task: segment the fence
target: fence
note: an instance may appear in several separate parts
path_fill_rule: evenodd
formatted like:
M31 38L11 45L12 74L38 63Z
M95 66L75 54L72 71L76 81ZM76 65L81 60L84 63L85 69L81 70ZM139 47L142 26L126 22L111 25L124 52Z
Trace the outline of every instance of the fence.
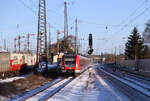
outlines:
M143 72L149 72L150 74L150 59L142 59L138 60L134 61L136 60L123 60L118 62L120 66L131 70L137 70Z

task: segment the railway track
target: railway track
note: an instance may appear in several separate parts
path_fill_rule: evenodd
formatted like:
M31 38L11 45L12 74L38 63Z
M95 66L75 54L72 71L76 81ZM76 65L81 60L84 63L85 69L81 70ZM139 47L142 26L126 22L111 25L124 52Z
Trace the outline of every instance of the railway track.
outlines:
M53 81L48 83L45 85L43 85L43 86L28 92L25 94L21 96L17 96L10 100L8 101L44 101L51 97L58 92L63 88L74 79L71 77L67 78L57 79Z
M128 80L130 82L134 83L136 85L140 86L145 89L150 91L150 81L146 80L143 78L143 79L135 77L137 76L132 76L128 74L126 74L126 76L122 79Z
M129 74L130 78L132 75L132 78L139 80L143 82L146 82L144 81L149 82L150 82L150 78L142 76L136 75L131 73L127 73L128 76Z
M118 70L114 72L111 70L107 68L103 68L103 70L105 70L112 74L117 76L132 83L141 87L145 89L150 91L150 85L149 87L150 83L150 79L146 77L141 76L126 72L123 77L122 71Z
M130 73L126 73L123 77L122 75L123 74L119 71L114 72L106 70L107 71L112 74L117 76L118 77L123 79L136 85L139 86L144 89L150 91L150 87L149 84L150 86L150 81L146 79L145 80L143 76L143 78L139 78L139 77L135 75L133 77L133 74L130 75Z
M97 67L98 68L96 68L99 75L103 75L107 81L111 83L111 84L122 92L126 95L133 101L149 101L150 97L150 93L149 88L144 88L146 87L138 84L135 84L135 81L134 83L126 79L122 79L122 78L113 74L109 73L102 69Z

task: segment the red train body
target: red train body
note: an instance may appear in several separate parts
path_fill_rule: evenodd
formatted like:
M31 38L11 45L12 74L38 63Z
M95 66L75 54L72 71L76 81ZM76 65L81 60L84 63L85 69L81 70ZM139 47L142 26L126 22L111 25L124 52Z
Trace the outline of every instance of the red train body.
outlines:
M72 75L77 75L84 71L86 68L87 70L87 66L90 62L91 61L87 58L82 56L80 56L76 54L65 54L62 58L62 68L61 69L62 73L69 75L69 74Z

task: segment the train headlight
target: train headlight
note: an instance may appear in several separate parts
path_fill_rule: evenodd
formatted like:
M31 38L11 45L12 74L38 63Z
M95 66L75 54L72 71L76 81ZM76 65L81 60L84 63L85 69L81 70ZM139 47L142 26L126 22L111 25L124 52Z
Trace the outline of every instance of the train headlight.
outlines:
M76 64L76 68L78 68L78 64Z

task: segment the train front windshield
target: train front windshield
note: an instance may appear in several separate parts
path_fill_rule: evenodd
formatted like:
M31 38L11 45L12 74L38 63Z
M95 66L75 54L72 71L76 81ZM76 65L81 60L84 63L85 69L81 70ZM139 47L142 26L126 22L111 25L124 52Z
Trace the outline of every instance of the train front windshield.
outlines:
M65 66L68 67L75 67L76 63L76 56L66 56L65 59Z

